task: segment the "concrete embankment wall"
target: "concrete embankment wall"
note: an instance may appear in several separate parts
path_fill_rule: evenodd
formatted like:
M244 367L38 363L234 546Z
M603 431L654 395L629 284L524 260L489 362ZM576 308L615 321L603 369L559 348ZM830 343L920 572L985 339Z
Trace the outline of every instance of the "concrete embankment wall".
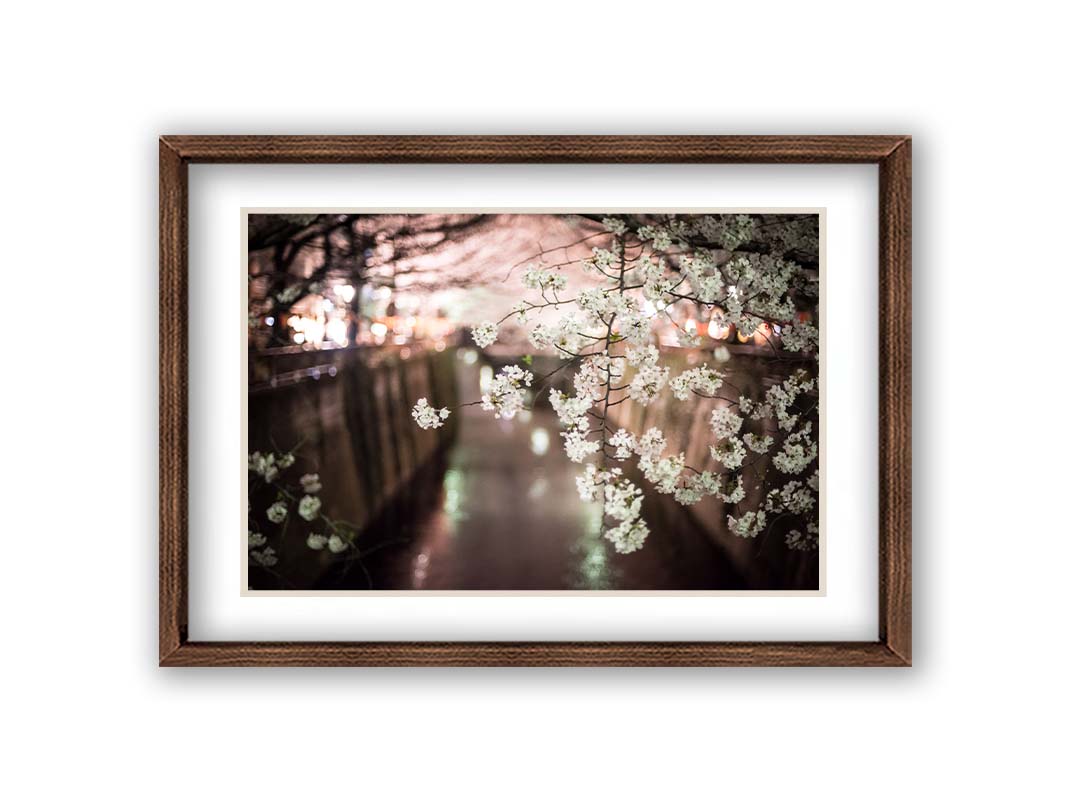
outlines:
M768 538L742 539L729 532L726 517L757 508L768 490L782 482L772 469L765 478L760 475L768 466L764 463L745 469L745 480L748 496L738 505L726 504L713 497L705 498L693 506L683 507L645 483L646 505L661 527L697 525L724 550L735 568L754 586L772 585L786 588L818 585L818 553L793 552L784 546L784 536L788 529L779 524ZM632 431L642 431L655 425L663 432L667 440L665 454L686 453L686 464L718 473L723 467L711 458L709 448L714 439L709 423L712 411L724 402L695 396L686 402L678 402L666 391L659 401L646 408L629 400L611 410L614 424ZM799 367L811 366L799 361L777 362L756 355L736 354L724 365L715 363L707 352L678 350L666 351L661 361L674 375L702 363L726 373L728 381L749 397L760 397L767 387L783 379Z
M432 430L419 429L410 415L414 403L423 396L435 407L456 405L455 348L404 353L400 348L378 349L372 352L353 349L308 351L252 358L248 410L248 451L296 451L298 461L286 473L292 482L308 471L322 475L323 512L361 528L373 520L382 510L455 434L455 424ZM330 557L308 550L300 533L287 533L279 554L288 575L310 577L324 569Z

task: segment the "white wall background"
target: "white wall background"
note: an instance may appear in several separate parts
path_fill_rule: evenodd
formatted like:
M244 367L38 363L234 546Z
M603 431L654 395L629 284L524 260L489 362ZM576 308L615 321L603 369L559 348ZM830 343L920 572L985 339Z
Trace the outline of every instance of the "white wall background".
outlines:
M2 65L2 328L5 343L1 471L5 507L2 558L5 758L0 784L10 797L346 796L523 797L731 797L1050 796L1062 790L1064 532L1060 414L1064 344L1057 323L1064 293L1062 141L1063 20L1051 4L811 3L435 3L365 6L355 3L21 3L4 9ZM912 133L915 137L915 668L896 671L160 671L155 667L156 135L162 132L455 133Z

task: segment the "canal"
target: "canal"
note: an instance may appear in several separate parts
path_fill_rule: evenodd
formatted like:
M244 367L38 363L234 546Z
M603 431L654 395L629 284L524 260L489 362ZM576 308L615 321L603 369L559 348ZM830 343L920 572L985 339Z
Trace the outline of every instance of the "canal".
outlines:
M460 408L448 421L458 426L456 438L436 455L359 536L363 558L325 572L314 589L438 590L677 590L750 588L725 553L696 521L663 508L661 499L646 492L644 515L652 531L642 551L620 556L600 535L601 507L579 500L574 481L582 468L565 457L554 412L539 405L511 420L496 419L476 406ZM467 350L456 360L459 403L477 401L485 371L492 369Z

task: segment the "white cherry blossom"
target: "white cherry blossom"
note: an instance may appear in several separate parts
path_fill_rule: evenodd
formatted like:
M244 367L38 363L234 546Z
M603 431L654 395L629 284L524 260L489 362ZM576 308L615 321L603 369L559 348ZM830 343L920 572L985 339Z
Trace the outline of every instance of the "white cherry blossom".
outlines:
M532 373L514 365L509 365L494 376L486 392L481 399L481 407L485 410L494 412L497 418L511 419L524 405L525 389L531 385L533 378Z
M412 416L420 428L427 429L439 428L450 415L450 410L446 407L435 409L430 406L426 398L420 398L412 410Z
M630 393L631 399L640 404L646 406L655 400L666 383L669 377L669 371L667 367L647 366L641 368L633 378L630 385Z
M337 554L343 552L349 548L349 543L336 534L332 534L327 541L327 547L331 553Z
M713 431L718 437L733 437L739 432L743 423L743 419L728 408L724 407L720 407L713 410L711 415L710 424Z
M637 518L630 520L625 520L618 525L608 529L604 534L604 538L613 544L619 554L629 554L642 548L649 534L649 528L643 519Z
M525 288L538 290L543 292L550 291L556 292L563 291L567 285L567 277L557 271L544 268L542 264L526 270L522 278L522 283Z
M483 349L491 345L497 340L498 332L497 326L491 322L485 321L471 329L472 336L476 344Z
M573 462L582 463L587 457L600 449L600 442L596 440L587 440L585 432L578 428L560 433L564 440L567 457Z
M266 567L270 567L275 566L278 562L275 550L269 546L260 551L250 551L249 555L251 559L261 566Z
M281 523L286 517L288 512L286 504L282 501L275 502L267 509L266 514L269 520L274 523Z
M615 458L624 460L628 459L637 448L637 441L633 434L623 429L619 429L609 438L608 443L615 448Z
M746 446L755 453L760 454L766 454L775 440L772 436L758 436L750 432L743 435L742 440Z
M766 514L761 510L753 512L751 511L741 515L738 519L731 516L727 516L727 523L729 531L739 537L744 538L751 538L756 536L763 530L766 525Z
M813 523L809 523L804 532L794 529L788 532L785 537L785 544L790 550L808 551L817 549L819 542L818 529L817 525Z
M710 446L711 456L729 470L737 469L743 463L746 451L741 441L735 437L729 436Z
M298 509L298 513L301 518L307 521L314 521L318 516L322 503L321 499L316 496L310 495L306 495L299 500Z
M640 456L651 459L658 458L666 446L666 441L662 432L657 427L651 427L645 432L637 442L635 449Z

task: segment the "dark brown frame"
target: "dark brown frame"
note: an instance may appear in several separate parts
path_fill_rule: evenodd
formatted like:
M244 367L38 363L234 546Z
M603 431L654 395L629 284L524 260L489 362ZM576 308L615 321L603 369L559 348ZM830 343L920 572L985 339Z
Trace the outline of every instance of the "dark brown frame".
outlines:
M162 136L159 141L160 241L160 419L159 660L164 666L909 666L911 657L911 138L900 136ZM879 167L880 377L879 641L864 642L446 642L195 642L187 636L188 562L188 494L187 380L188 376L187 277L188 164L193 163L371 163L874 163Z

